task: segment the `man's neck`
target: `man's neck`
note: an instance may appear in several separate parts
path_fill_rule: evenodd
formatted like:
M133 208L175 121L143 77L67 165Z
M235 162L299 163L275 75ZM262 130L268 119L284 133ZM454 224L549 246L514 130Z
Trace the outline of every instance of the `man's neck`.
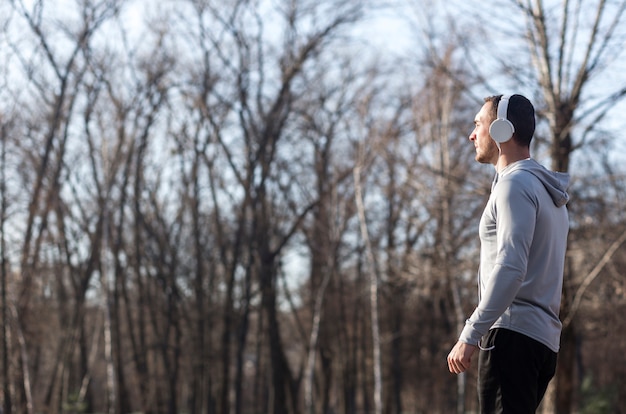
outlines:
M497 161L495 165L497 173L501 171L509 165L521 160L530 159L529 147L523 147L513 144L501 149L500 154Z

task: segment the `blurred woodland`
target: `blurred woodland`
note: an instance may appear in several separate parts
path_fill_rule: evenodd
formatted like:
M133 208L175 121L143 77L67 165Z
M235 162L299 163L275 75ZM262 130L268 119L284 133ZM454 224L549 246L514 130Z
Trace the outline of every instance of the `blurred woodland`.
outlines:
M571 1L507 0L496 7L480 1L275 0L1 0L0 15L0 399L3 413L189 413L194 414L467 413L476 412L476 367L458 378L447 371L446 357L477 301L478 221L489 193L494 168L476 163L468 134L486 95L521 92L535 103L539 123L531 154L548 168L571 173L570 231L561 317L564 323L558 372L540 409L544 413L626 413L626 248L624 100L626 93L626 2L614 0ZM386 51L379 45L398 41L376 32L374 23L378 15L393 16L411 29L406 53Z

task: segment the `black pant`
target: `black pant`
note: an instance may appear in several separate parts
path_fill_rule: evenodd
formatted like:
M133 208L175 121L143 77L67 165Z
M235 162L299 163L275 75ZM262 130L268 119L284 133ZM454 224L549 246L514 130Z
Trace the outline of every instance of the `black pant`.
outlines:
M481 347L489 350L481 350L479 354L478 383L479 406L481 414L530 414L535 413L555 372L557 358L557 354L543 344L522 334L506 329L496 328L491 330L483 339Z

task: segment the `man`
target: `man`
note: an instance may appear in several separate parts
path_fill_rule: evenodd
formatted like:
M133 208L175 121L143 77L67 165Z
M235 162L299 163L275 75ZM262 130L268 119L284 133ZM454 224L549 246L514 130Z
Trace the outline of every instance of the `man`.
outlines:
M560 304L566 242L569 227L566 206L569 175L549 171L530 158L530 144L535 128L534 108L528 99L520 95L488 97L474 120L475 127L468 139L474 143L477 162L494 164L496 173L490 196L480 221L479 232L481 247L478 277L479 291L479 303L465 325L456 344L447 357L450 372L458 374L468 370L473 355L478 348L478 394L481 413L534 413L543 397L549 382L554 375L560 340L561 324L558 315Z

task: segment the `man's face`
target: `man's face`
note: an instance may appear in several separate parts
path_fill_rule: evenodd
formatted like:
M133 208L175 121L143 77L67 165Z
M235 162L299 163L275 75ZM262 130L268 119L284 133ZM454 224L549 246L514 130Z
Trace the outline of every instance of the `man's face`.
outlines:
M498 147L489 134L489 127L492 120L489 114L492 103L487 101L476 115L474 121L475 127L468 139L473 142L475 147L476 153L475 160L481 163L490 163L495 165L498 161L499 151Z

